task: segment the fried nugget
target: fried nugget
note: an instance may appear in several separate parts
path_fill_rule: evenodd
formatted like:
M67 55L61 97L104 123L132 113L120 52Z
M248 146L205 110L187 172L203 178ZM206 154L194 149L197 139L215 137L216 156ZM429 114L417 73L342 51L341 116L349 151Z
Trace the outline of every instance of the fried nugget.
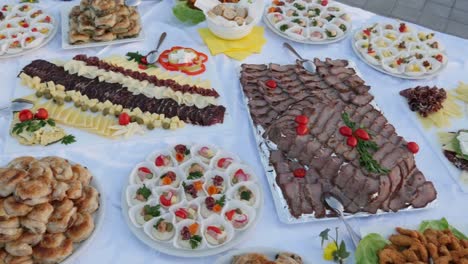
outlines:
M404 247L409 247L417 241L416 239L406 235L396 234L392 235L389 238L390 241L397 246Z
M396 250L389 248L385 248L379 252L379 264L404 264L406 263L406 259L404 255Z

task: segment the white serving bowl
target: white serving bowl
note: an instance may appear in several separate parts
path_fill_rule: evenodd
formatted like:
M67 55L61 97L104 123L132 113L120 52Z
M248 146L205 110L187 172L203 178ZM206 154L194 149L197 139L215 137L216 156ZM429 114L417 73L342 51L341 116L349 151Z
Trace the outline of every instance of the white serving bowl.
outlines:
M206 19L208 27L213 34L220 38L228 40L235 40L243 38L249 34L250 34L254 26L258 24L262 17L263 11L265 5L263 0L254 0L250 5L255 6L255 13L250 12L254 8L249 8L249 16L254 20L248 24L240 26L236 25L225 25L228 24L234 24L232 23L220 23L218 18L209 16L205 10ZM231 5L236 5L234 4L228 4Z

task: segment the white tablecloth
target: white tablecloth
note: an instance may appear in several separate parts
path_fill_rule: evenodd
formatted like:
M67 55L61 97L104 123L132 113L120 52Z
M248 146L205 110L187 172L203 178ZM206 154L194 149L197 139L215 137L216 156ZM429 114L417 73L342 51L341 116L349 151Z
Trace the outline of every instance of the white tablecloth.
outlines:
M468 195L462 193L428 142L414 125L408 109L401 102L397 91L417 85L437 85L441 87L453 88L460 79L468 82L468 54L466 50L468 41L459 38L438 33L438 36L446 46L449 56L448 68L439 77L426 81L406 81L387 76L372 69L357 59L351 48L349 38L335 44L324 46L317 46L292 43L300 53L308 57L327 57L347 59L354 61L376 98L376 102L401 134L409 141L418 141L422 151L416 155L417 163L428 179L434 182L438 191L438 198L433 208L416 212L407 212L349 220L353 226L390 224L401 225L418 223L422 220L446 217L453 222L467 221L468 216L467 203ZM154 138L150 141L142 142L127 142L76 148L71 145L58 150L47 150L35 153L2 154L0 164L4 165L14 157L27 154L44 155L59 155L87 165L104 186L104 198L108 204L103 227L84 254L80 255L73 263L130 263L134 264L159 263L213 263L217 256L195 259L184 259L165 255L151 249L135 238L127 227L122 216L120 201L121 191L133 166L144 158L150 152L165 142L177 142L178 138ZM248 239L237 248L260 246L279 248L296 252L313 263L327 263L321 259L319 232L328 227L341 226L343 236L345 228L336 220L318 223L287 225L279 222L260 162L245 106L243 105L238 82L239 62L231 60L223 55L209 57L221 81L217 89L222 90L227 100L229 114L234 121L234 125L229 133L221 134L207 128L207 133L192 140L210 141L238 154L242 159L252 165L259 176L265 196L265 202L259 223ZM183 25L174 18L171 11L172 0L165 0L159 4L144 3L141 7L147 37L145 42L99 48L65 51L61 49L60 32L50 44L40 50L26 56L0 61L0 105L12 99L17 81L16 76L21 68L32 60L40 58L51 59L72 56L77 53L102 56L113 54L124 54L128 51L148 51L154 46L160 34L165 31L169 34L163 48L168 48L175 45L189 46L209 54L208 49L204 45L196 30L199 26L191 26ZM282 48L283 39L266 29L267 42L262 53L247 58L244 63L291 63L296 59ZM354 29L365 23L387 19L359 9L349 8L352 14ZM58 17L60 8L69 3L63 2L42 0L41 4ZM1 138L0 149L4 152L9 126L6 117L0 117Z

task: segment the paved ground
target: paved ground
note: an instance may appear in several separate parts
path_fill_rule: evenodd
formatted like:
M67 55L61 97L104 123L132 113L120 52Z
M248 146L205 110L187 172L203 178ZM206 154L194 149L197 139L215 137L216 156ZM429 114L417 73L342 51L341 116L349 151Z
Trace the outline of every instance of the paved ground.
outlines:
M425 26L432 29L468 39L468 0L337 0L337 1L367 10L378 14L397 18Z

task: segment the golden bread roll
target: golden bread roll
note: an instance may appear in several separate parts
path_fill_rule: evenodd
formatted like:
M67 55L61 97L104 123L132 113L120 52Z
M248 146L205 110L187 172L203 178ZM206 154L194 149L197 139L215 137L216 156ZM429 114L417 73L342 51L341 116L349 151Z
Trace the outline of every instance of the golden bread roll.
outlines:
M24 180L27 175L26 171L12 168L0 168L0 197L5 197L13 193L18 183Z

